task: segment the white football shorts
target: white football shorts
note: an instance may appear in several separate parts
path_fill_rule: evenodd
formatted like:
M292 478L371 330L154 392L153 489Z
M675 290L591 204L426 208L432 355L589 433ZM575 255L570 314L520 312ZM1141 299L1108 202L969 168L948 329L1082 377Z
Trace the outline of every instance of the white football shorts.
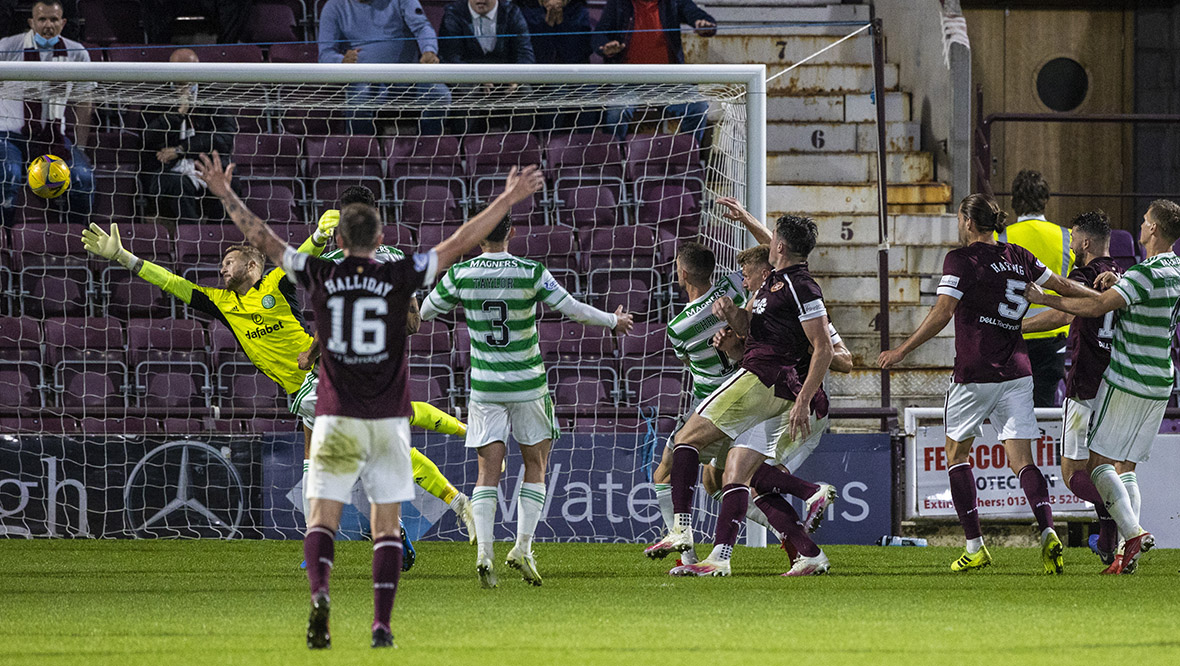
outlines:
M1103 380L1094 399L1095 411L1090 432L1089 450L1115 461L1146 462L1149 458L1154 440L1158 433L1168 399L1150 399L1137 396L1112 386Z
M1065 398L1063 405L1062 442L1062 458L1078 461L1085 461L1089 459L1088 441L1095 399L1082 400L1070 398Z
M1035 416L1033 397L1033 379L1029 376L1001 382L966 384L952 383L947 393L944 414L946 436L957 442L962 442L982 435L981 425L988 419L999 434L999 441L1014 439L1035 439L1040 435Z
M365 419L337 416L321 416L312 434L308 480L308 498L325 499L346 503L351 502L353 485L359 476L371 503L382 504L411 501L415 495L410 449L410 427L408 418Z
M290 412L302 418L303 424L309 429L314 429L316 404L317 400L318 372L314 367L305 377L300 389L291 397Z
M507 443L511 434L520 446L535 445L546 439L557 439L559 433L552 401L547 395L541 399L526 402L506 403L495 403L471 401L469 405L469 416L465 447L478 449L497 441Z

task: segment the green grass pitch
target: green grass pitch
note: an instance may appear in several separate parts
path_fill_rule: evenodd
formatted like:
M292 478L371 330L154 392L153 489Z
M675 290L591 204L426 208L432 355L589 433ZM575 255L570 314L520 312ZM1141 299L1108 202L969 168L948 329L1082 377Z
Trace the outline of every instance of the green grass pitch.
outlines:
M1040 575L1039 550L993 548L996 564L984 571L958 576L947 570L958 549L830 546L831 576L785 580L785 556L778 550L736 548L733 578L683 579L666 575L670 563L644 559L641 545L540 543L535 547L545 586L530 588L512 570L499 565L500 588L481 590L475 575L473 546L451 543L420 543L417 566L402 578L393 617L397 651L370 650L371 594L368 543L339 543L332 583L332 650L312 654L303 643L308 601L298 542L4 540L0 545L0 664L303 664L307 663L510 664L781 664L958 664L1180 663L1180 551L1157 550L1145 556L1134 576L1104 577L1096 558L1084 549L1067 549L1065 577ZM497 558L505 557L510 544L497 544Z

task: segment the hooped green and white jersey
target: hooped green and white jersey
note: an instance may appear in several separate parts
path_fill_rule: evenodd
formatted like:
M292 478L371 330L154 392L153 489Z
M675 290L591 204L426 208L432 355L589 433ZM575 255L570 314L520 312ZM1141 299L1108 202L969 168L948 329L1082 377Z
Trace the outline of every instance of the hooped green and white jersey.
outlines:
M476 258L452 266L427 297L425 306L443 313L463 305L471 346L471 400L479 402L504 403L526 402L543 398L548 394L546 375L540 351L536 320L536 303L543 302L555 308L570 296L543 265L535 261L514 256L505 252L483 253Z
M723 296L729 296L737 307L744 307L748 295L741 282L741 274L732 274L721 279L704 295L689 304L668 325L668 336L676 355L687 363L694 381L693 392L695 398L705 398L722 384L727 377L739 367L739 363L732 361L712 346L712 337L726 327L726 322L712 314L712 303Z
M1106 382L1135 395L1151 399L1168 399L1174 383L1174 372L1170 351L1180 313L1180 259L1172 252L1165 252L1132 266L1113 287L1129 305L1120 312L1113 339L1110 363L1104 375Z
M400 260L405 258L404 253L395 247L388 245L381 245L376 249L374 259L381 263L387 263ZM323 254L322 258L338 263L344 258L343 249L337 249Z

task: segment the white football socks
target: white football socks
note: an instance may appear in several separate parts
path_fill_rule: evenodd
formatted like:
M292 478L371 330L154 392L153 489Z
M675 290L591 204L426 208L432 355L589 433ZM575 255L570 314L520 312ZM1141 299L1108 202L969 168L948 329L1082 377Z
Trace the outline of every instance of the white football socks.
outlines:
M479 559L493 559L494 555L493 551L495 516L498 500L498 486L476 486L471 496L472 511L474 518Z
M310 517L310 499L308 493L308 480L310 459L303 459L302 491L302 500L303 514L305 522L305 529L308 525Z
M966 549L969 554L974 554L983 548L983 537L976 537L978 538L966 539Z
M671 484L654 484L655 494L666 531L671 531L673 524L673 512Z
M527 552L531 552L531 543L545 503L545 483L522 483L518 501L517 545Z
M1096 467L1091 473L1092 480L1104 501L1105 506L1115 521L1123 538L1127 539L1135 537L1142 531L1140 527L1127 490L1113 466L1109 464L1104 464Z
M1137 476L1135 471L1121 473L1120 478L1127 492L1136 522L1138 523L1141 515L1141 496L1139 487L1137 481Z

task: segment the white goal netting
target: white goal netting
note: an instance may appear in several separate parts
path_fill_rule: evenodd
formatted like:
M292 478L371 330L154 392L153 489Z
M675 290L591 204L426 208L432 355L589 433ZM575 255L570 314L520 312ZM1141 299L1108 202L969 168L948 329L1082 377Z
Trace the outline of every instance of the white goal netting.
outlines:
M251 357L275 326L264 296L253 334L210 311L234 306L219 267L227 250L243 238L191 168L197 154L214 150L236 164L235 185L248 207L297 247L349 188L366 187L386 221L385 242L406 252L435 245L491 198L512 165L541 164L546 189L511 213L517 230L509 251L542 262L575 297L607 311L620 306L636 315L636 328L626 338L577 324L540 305L537 315L540 343L563 436L554 445L541 539L636 540L654 535L661 524L648 475L685 403L689 378L667 344L666 323L686 301L676 286L674 259L678 243L698 238L718 252L718 277L732 270L747 237L711 203L722 195L747 200L747 91L740 83L519 83L502 71L479 83L360 83L200 82L4 80L0 97L5 163L0 309L0 533L12 536L181 537L300 537L303 520L299 492L304 434L287 404L300 383ZM470 365L469 338L461 311L425 324L410 340L410 396L465 419ZM117 222L125 249L177 276L170 293L83 248L80 231L92 222L105 229ZM414 442L462 492L472 492L475 458L457 437L415 430ZM459 538L454 517L443 502L422 492L405 514L411 537ZM57 199L38 198L26 180L26 165L43 153L60 156L71 166L71 187ZM511 533L521 478L520 455L511 453L501 488L500 528ZM317 324L293 290L294 318L309 333ZM363 535L365 520L350 509L343 532ZM268 349L268 353L296 357L299 349Z

